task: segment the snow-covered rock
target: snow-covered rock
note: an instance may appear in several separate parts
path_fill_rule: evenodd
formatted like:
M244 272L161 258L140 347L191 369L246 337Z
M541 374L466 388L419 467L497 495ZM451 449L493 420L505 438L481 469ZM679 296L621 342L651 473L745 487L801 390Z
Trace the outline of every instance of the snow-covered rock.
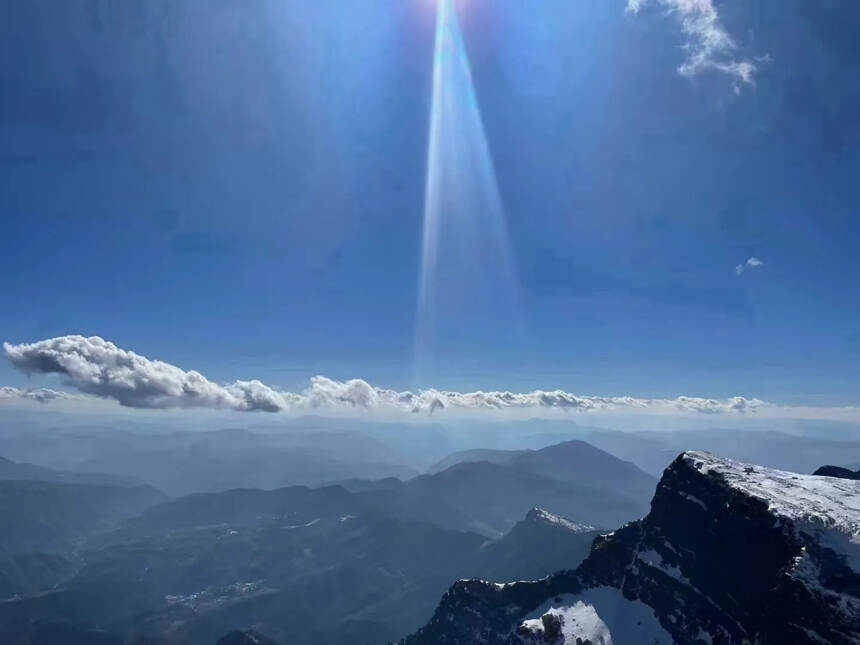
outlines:
M574 533L587 533L595 531L595 527L589 525L578 523L538 507L533 507L526 516L527 521L564 528Z
M616 588L605 586L587 589L578 594L561 596L546 603L535 611L522 621L517 629L517 634L526 644L554 643L569 645L588 643L595 645L615 645L623 643L639 643L651 645L669 645L673 642L670 635L660 624L650 607L637 600L629 601Z
M407 645L561 643L646 643L833 643L839 645L860 643L860 481L796 474L733 461L702 452L687 452L679 456L666 470L656 490L648 516L597 539L589 556L575 571L562 571L544 580L503 585L464 580L452 587L425 628L406 640ZM594 600L609 589L615 595L612 603Z

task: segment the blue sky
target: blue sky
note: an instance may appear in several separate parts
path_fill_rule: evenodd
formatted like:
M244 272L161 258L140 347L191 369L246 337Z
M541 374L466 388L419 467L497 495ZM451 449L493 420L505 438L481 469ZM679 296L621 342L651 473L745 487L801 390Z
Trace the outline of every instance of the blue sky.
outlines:
M850 27L860 18L860 7L850 3L728 0L717 5L719 24L737 45L730 57L756 63L753 84L715 68L680 74L690 41L669 1L653 0L633 13L620 1L463 0L458 10L510 237L526 333L513 339L491 320L469 326L446 343L432 369L416 378L413 365L433 57L434 4L431 0L281 1L197 0L175 3L40 0L6 5L0 25L0 287L0 339L19 344L69 334L97 335L143 355L202 372L216 382L251 379L294 390L318 374L396 388L561 390L594 395L752 397L793 404L860 405L860 230L857 173L860 168L860 49ZM0 365L0 385L58 385L55 379L25 376L6 363ZM751 256L764 263L735 272Z

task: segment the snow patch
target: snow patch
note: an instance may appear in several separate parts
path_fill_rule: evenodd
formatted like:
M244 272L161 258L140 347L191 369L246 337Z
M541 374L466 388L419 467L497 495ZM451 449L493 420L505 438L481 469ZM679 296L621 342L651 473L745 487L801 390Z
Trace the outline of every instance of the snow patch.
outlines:
M560 635L563 639L562 643L574 643L578 640L586 641L600 645L614 645L609 629L599 616L592 605L579 601L572 606L559 608L552 608L539 618L527 620L522 623L522 628L528 631L532 637L547 636L554 637L556 641Z
M660 624L650 607L638 600L627 600L620 591L612 587L603 586L588 589L578 594L567 594L543 605L526 616L516 631L524 643L553 642L562 645L572 645L587 640L596 645L624 645L628 643L647 645L671 645L673 641L670 635Z
M550 524L562 527L576 533L582 533L596 531L595 527L589 525L581 524L551 513L539 507L535 507L527 514L530 518Z
M703 510L707 511L707 507L705 503L701 500L693 495L690 494L683 491L679 491L679 495L685 499L700 506Z
M320 518L316 518L306 523L298 525L285 525L280 528L290 530L302 528L307 528L313 526L319 522L320 522Z
M671 565L665 562L660 554L656 551L652 549L647 551L639 551L638 558L645 563L662 571L673 578L691 586L690 581L684 577L679 567L675 565Z
M238 582L220 587L210 587L194 593L181 595L181 594L163 596L167 605L182 605L194 611L221 606L233 599L252 595L260 591L265 579L251 582Z

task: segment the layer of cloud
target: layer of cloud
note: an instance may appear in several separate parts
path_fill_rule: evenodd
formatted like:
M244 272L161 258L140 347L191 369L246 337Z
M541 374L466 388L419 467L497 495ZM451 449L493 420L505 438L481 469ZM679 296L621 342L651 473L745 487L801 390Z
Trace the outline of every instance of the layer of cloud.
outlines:
M43 388L29 388L25 389L9 386L0 386L0 401L24 401L42 403L46 403L59 400L71 400L79 398L75 395L66 392Z
M559 390L526 392L492 391L458 392L432 389L410 392L376 387L361 379L339 381L320 376L314 377L307 389L298 393L281 391L256 380L219 384L211 381L198 372L185 370L165 362L146 358L98 337L66 336L25 344L4 344L6 356L14 366L28 374L60 374L69 386L84 394L116 401L123 406L135 408L197 408L276 412L304 412L318 410L355 410L431 414L444 410L477 411L516 409L530 410L603 411L640 411L715 414L734 414L752 412L767 404L757 399L741 397L714 399L684 396L673 399L583 396ZM46 400L71 396L63 393L36 395L49 390L33 390L29 398Z
M740 276L748 269L756 268L761 266L765 263L754 255L742 263L737 265L735 268L736 275Z
M736 91L740 90L740 84L753 84L758 65L751 61L739 59L735 56L737 45L726 29L712 0L628 0L627 10L635 14L651 2L658 4L677 19L686 39L685 48L687 56L678 69L680 74L691 78L705 71L715 71L728 75L732 80Z
M44 388L24 389L0 386L0 402L91 402L99 398L116 402L125 407L150 409L191 408L218 410L340 414L366 413L424 415L456 412L477 414L497 412L535 416L565 412L626 415L730 415L736 418L752 415L762 418L860 420L860 407L825 408L784 406L754 398L739 396L720 399L684 396L660 399L625 396L608 397L580 395L561 390L524 392L490 391L461 392L433 389L411 392L377 387L361 379L340 381L320 376L312 378L308 387L300 392L283 391L256 380L219 384L194 371L187 371L162 361L152 360L121 348L98 337L66 336L25 344L3 344L6 356L14 366L28 374L58 374L77 394Z
M740 413L753 411L766 403L758 399L741 397L714 399L683 396L672 399L652 399L629 397L605 397L578 395L560 390L548 391L538 390L522 393L506 391L478 391L466 393L432 389L423 390L416 393L377 388L360 379L343 382L315 376L310 387L299 395L294 395L294 403L304 408L320 408L347 407L369 409L385 409L431 414L439 410L451 409L473 411L515 409L550 409L580 411L673 411L710 414L721 413Z

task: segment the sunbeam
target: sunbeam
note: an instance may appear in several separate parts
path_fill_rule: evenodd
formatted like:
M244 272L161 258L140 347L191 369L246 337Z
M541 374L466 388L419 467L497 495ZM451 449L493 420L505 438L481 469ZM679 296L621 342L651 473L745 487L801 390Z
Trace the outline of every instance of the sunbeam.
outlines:
M468 57L453 0L439 0L437 12L431 116L429 136L421 266L416 323L416 375L425 374L452 352L460 352L465 345L514 337L521 332L521 304L502 201L475 91Z

